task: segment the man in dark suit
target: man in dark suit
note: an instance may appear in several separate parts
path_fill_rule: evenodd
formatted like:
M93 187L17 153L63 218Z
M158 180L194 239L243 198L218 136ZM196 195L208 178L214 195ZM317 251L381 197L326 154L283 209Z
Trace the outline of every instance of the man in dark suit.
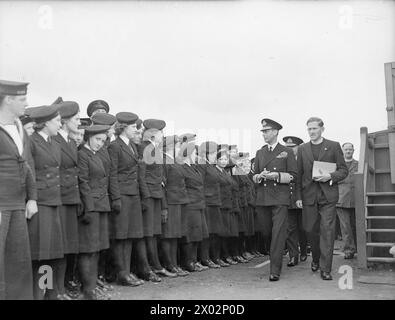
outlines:
M256 152L254 169L255 173L253 177L254 182L258 184L257 192L256 207L257 212L262 222L264 238L271 238L270 253L270 281L278 281L280 276L283 256L283 250L285 246L287 235L288 206L290 205L290 194L289 183L296 178L296 162L293 150L278 143L278 136L279 130L283 128L278 122L268 119L261 120L263 136L267 144Z
M33 283L31 257L28 231L26 218L30 219L37 211L37 191L32 170L27 161L31 158L28 136L24 130L19 119L24 113L26 104L27 83L0 80L0 300L9 299L33 299Z
M338 182L346 178L348 172L340 145L338 142L325 139L322 136L324 129L324 123L320 118L312 117L307 122L308 131L310 138L310 142L304 144L299 147L297 155L298 172L297 187L297 191L300 199L297 202L297 206L303 209L303 222L304 228L308 234L309 241L312 247L312 256L313 260L311 266L313 273L321 268L321 276L323 280L332 280L331 271L332 265L335 234L336 212L336 205L339 195L338 186ZM319 176L313 177L312 173L314 161L327 162L336 164L336 169L333 173L324 172Z
M354 184L354 175L358 170L358 161L353 159L354 147L352 143L344 143L342 147L348 171L348 176L343 180L339 182L339 199L337 205L336 204L338 218L339 216L342 238L345 241L343 250L345 255L344 259L352 259L356 251L355 238L356 240L355 217L355 207Z

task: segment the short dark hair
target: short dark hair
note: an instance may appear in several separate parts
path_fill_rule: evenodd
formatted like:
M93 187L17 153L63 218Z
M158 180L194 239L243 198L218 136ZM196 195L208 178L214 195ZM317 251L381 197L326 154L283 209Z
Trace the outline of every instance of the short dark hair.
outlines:
M344 144L343 142L342 149L345 145L350 144L354 150L354 145L350 142L345 142Z
M312 122L318 122L318 125L321 127L325 126L324 125L324 123L322 119L318 117L310 117L307 121L306 125L307 125Z

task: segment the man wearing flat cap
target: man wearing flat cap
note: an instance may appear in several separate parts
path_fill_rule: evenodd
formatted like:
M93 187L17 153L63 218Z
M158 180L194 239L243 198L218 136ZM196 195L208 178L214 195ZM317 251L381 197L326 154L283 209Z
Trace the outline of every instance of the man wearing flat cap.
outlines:
M289 185L291 202L288 213L288 231L287 246L289 254L289 261L287 265L288 267L292 267L297 265L299 261L299 253L300 255L300 261L306 261L307 257L307 239L305 231L303 230L302 219L302 210L296 206L296 201L298 198L297 194L296 185L293 180ZM303 142L303 140L297 137L293 136L287 136L283 138L286 146L292 149L296 157L298 148Z
M290 196L289 183L296 179L296 161L293 150L278 143L278 134L282 127L280 124L273 120L265 118L261 122L262 126L261 130L265 141L268 144L264 146L256 153L254 168L255 174L253 178L254 182L258 184L257 191L256 210L262 225L263 234L266 239L271 239L270 250L270 281L279 281L282 266L283 252L286 242L287 232L288 207L290 204Z
M9 299L33 299L33 284L31 256L27 223L26 218L31 218L37 211L37 191L33 173L27 160L31 161L31 156L28 137L22 126L19 117L23 116L27 105L26 97L28 83L0 80L0 300Z

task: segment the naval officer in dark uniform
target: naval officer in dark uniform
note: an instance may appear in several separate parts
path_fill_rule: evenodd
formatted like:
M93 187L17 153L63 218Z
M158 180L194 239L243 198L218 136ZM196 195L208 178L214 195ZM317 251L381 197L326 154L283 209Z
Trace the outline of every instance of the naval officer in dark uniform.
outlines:
M23 115L27 104L26 96L28 83L0 80L0 300L9 299L33 299L33 289L32 269L28 230L26 218L30 219L37 211L37 192L33 174L26 160L30 157L29 142L27 134L23 129L19 117Z
M282 127L280 124L270 119L261 120L263 136L267 144L257 151L255 159L255 170L254 182L259 184L257 191L257 214L260 214L263 220L263 233L265 237L270 237L271 241L270 248L270 281L278 281L281 274L283 250L285 246L287 235L288 206L290 205L290 196L289 183L297 178L296 160L292 149L286 147L278 143L278 134Z
M299 253L300 255L300 261L306 261L307 257L307 237L305 231L303 230L302 217L302 210L296 206L296 201L298 198L295 181L290 183L290 192L291 202L288 213L288 231L287 245L289 256L289 261L287 265L288 267L292 267L297 265L299 261ZM298 146L302 144L303 140L297 137L293 136L287 136L283 138L285 145L293 150L296 157Z

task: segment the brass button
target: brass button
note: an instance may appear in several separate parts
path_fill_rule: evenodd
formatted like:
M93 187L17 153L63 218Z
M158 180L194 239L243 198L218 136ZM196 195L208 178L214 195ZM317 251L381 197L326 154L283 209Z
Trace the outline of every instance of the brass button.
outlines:
M274 183L274 187L275 186L278 184Z
M264 184L265 187L268 185Z

